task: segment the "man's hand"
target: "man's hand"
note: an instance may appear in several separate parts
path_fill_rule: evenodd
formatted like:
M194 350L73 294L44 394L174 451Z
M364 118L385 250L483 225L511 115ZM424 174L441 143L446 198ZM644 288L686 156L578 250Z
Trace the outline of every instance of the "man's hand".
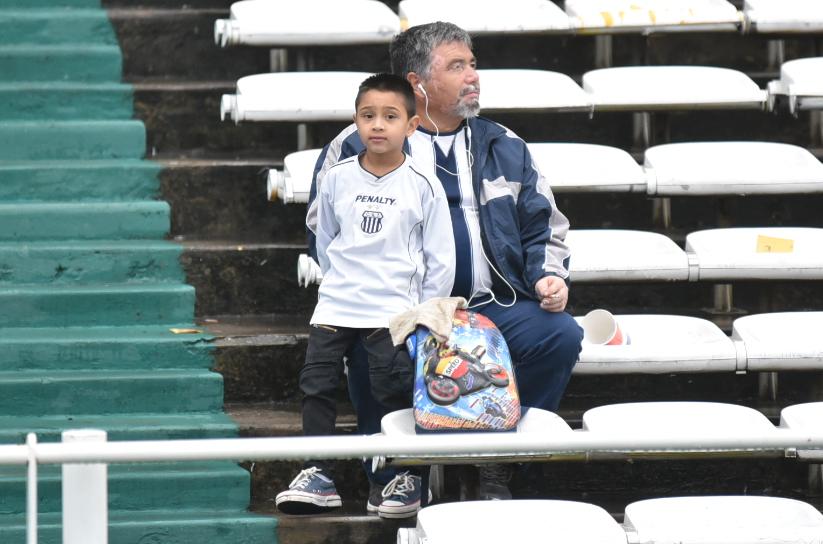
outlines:
M547 276L540 279L535 286L535 291L540 300L540 305L541 309L551 312L560 312L564 310L568 301L568 289L564 280L556 276Z

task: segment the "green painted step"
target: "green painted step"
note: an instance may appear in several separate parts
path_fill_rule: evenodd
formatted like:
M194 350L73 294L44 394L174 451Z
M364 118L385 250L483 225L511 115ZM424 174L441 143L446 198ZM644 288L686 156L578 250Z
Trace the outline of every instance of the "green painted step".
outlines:
M101 0L0 0L0 8L37 8L50 7L54 8L58 7L75 8L97 8L101 7Z
M131 86L118 83L35 82L24 82L20 83L0 83L0 120L104 120L129 119L133 117L133 94Z
M109 327L0 328L0 370L82 370L143 368L141 369L186 368L210 369L214 363L212 355L214 349L209 336L202 334L174 334L170 328L193 329L193 325L184 323L175 326Z
M208 412L202 413L168 414L118 414L107 416L102 415L52 416L47 417L37 416L10 416L0 417L0 443L9 444L23 444L29 432L37 433L38 442L60 442L62 431L73 429L99 429L107 431L109 440L150 440L212 438L222 438L237 437L237 427L230 417L223 413Z
M19 203L0 203L0 241L50 240L87 239L109 240L126 239L162 239L170 229L169 204L162 201L138 201L134 202Z
M109 512L109 541L116 544L189 544L213 542L230 542L238 544L275 544L277 522L275 518L241 512L193 512L189 513L159 512L133 513ZM61 522L58 514L45 514L40 516L40 528L38 534L39 544L58 544L62 543ZM21 516L10 516L4 525L0 525L0 542L25 542L25 519Z
M109 509L114 510L178 510L181 515L186 510L213 509L245 509L249 500L249 473L232 462L210 462L115 464L109 465ZM1 466L0 474L0 525L5 514L23 513L25 505L25 482L26 466ZM39 468L39 512L57 512L61 511L60 466L44 465Z
M53 44L117 44L117 39L105 11L100 9L82 9L48 8L32 9L27 9L0 9L0 44L38 44L42 45Z
M179 261L182 246L162 240L76 241L58 242L52 241L21 242L0 242L0 286L10 286L14 284L81 284L129 282L133 283L170 281L181 282L185 280Z
M7 415L23 415L102 414L196 412L221 411L223 404L223 381L221 375L207 370L152 370L81 371L0 371L0 413Z
M0 288L0 327L114 326L177 323L193 323L195 297L194 288L188 285L121 285L112 286L32 287Z
M158 175L161 169L157 163L136 159L116 159L114 160L86 160L0 162L0 201L72 201L76 200L93 201L106 201L155 199L159 194L159 184Z
M117 82L121 80L122 70L122 57L118 45L76 44L46 45L27 45L0 45L0 81L58 81Z
M273 544L277 543L276 532L278 523L276 518L253 514L242 511L165 511L131 512L109 511L109 541L113 544L190 544L228 542L236 544ZM38 544L62 544L61 516L57 513L47 513L39 515ZM25 517L21 515L4 515L0 524L0 542L9 543L25 542Z
M142 122L134 120L125 120L119 121L104 120L100 121L19 121L0 122L0 161L7 160L17 161L40 160L88 159L138 159L144 156L146 143L145 128Z

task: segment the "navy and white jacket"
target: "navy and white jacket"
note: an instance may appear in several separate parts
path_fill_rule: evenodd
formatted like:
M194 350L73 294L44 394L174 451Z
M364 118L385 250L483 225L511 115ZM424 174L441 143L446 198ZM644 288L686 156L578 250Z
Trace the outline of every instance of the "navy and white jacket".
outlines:
M468 119L471 142L472 164L472 183L477 204L484 250L494 266L520 295L537 300L534 288L537 281L547 275L557 276L569 283L569 267L570 251L564 240L569 228L569 221L557 208L549 183L539 171L533 160L525 142L503 126L483 117ZM353 124L345 129L329 144L324 148L315 166L306 223L311 228L316 222L315 195L326 171L338 161L357 154L364 148ZM511 291L492 273L495 292L505 296ZM309 232L310 253L316 258L314 236Z

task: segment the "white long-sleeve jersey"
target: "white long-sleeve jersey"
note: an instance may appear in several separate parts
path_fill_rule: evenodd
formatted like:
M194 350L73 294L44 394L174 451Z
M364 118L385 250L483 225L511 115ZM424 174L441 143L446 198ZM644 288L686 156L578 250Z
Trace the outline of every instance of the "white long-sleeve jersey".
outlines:
M323 276L317 304L310 323L360 328L387 327L391 317L433 297L449 296L454 282L455 250L449 209L441 183L424 175L407 155L400 167L379 178L363 169L356 155L331 167L318 190L317 203L316 242L318 260Z

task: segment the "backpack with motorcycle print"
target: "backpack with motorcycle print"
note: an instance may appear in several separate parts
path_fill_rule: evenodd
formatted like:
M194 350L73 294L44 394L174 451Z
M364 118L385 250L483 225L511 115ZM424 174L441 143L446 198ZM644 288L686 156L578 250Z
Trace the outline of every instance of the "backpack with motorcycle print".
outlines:
M490 320L481 314L462 309L455 312L451 334L446 342L438 343L425 327L419 327L407 340L407 346L415 364L414 401L414 417L417 432L456 431L506 431L515 429L520 417L520 403L508 348L500 332Z

